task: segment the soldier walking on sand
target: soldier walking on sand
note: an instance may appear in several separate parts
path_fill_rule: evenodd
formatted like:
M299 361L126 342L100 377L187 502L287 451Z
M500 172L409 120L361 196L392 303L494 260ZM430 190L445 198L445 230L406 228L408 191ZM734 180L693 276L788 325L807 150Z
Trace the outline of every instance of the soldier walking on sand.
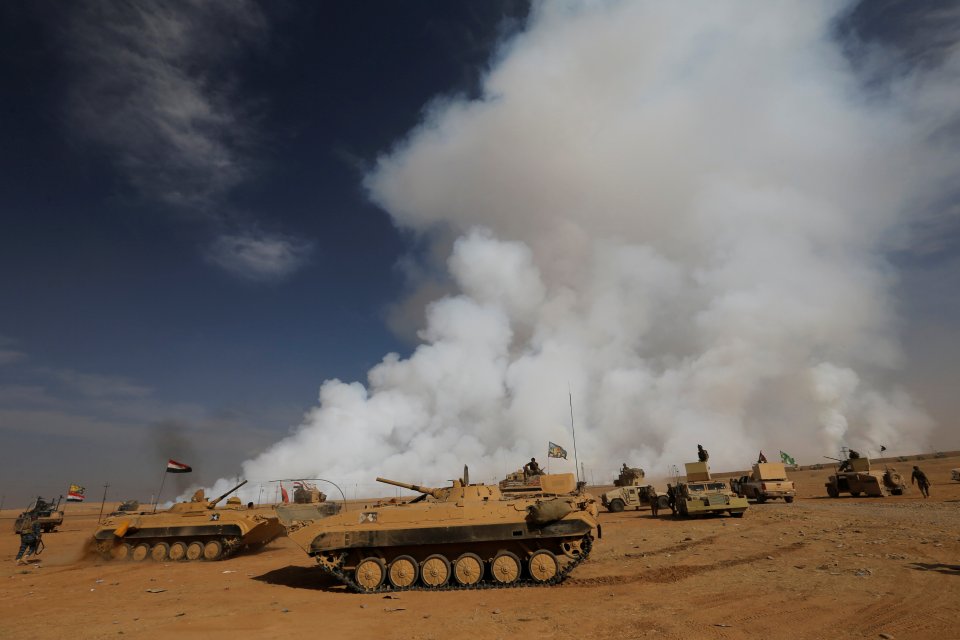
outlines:
M676 488L669 484L667 486L668 505L673 515L676 515Z
M21 543L16 559L17 564L24 564L28 563L28 557L36 553L41 539L41 526L39 522L39 515L36 513L32 513L24 519L18 532L21 538Z
M911 480L911 484L916 483L920 491L924 498L929 498L929 489L930 483L924 472L916 465L914 465Z
M647 494L650 502L651 513L652 517L658 517L658 496L656 491L653 486L648 486L648 490Z

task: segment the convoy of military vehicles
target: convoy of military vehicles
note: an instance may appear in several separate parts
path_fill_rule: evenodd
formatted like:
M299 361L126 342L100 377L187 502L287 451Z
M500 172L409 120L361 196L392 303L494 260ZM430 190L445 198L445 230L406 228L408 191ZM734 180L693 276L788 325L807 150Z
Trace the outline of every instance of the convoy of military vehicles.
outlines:
M779 498L791 504L798 494L782 463L757 462L749 474L729 479L729 485L711 475L707 451L698 445L700 461L686 463L684 478L677 473L663 492L646 483L644 470L623 464L611 490L594 498L572 474L543 474L538 468L516 471L496 485L469 482L468 469L448 487L427 487L381 478L376 480L421 494L410 500L394 498L348 509L346 503L330 502L316 486L304 481L296 481L293 503L278 505L266 514L232 496L222 508L217 505L246 482L209 501L199 490L190 502L178 502L165 511L141 510L137 501L127 501L99 522L92 542L104 559L140 561L222 560L244 549L264 545L284 534L317 561L319 568L356 592L420 589L438 590L557 584L587 558L602 532L598 517L599 504L614 514L632 508L670 509L676 517L720 515L743 517L751 500L759 505ZM828 496L835 498L842 494L874 496L901 495L907 487L901 474L889 467L874 469L871 461L852 451L825 483ZM37 498L14 524L18 533L26 518L36 518L44 532L52 531L64 521L58 502ZM960 480L960 470L952 470L953 480Z

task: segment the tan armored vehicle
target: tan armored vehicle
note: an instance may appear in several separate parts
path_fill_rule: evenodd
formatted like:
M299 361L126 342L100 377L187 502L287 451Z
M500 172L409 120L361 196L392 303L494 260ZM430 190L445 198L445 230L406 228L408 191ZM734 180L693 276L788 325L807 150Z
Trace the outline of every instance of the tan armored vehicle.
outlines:
M676 514L683 516L695 516L711 514L728 513L734 517L742 517L749 506L747 499L731 491L724 482L712 480L707 462L686 463L686 482L679 482L671 489Z
M601 494L601 503L609 512L621 512L627 508L634 508L638 510L642 508L651 508L651 498L656 492L658 509L667 509L669 505L668 496L664 493L654 491L652 486L635 486L631 485L620 487Z
M739 495L762 504L769 500L781 498L787 503L791 503L795 499L796 491L793 481L787 480L785 465L781 463L758 463L753 465L751 475L730 479L730 489Z
M594 537L600 537L596 502L589 494L577 491L573 474L541 475L541 496L504 496L497 485L470 484L468 478L453 481L447 488L423 487L380 478L376 480L422 493L409 503L379 504L317 520L303 519L286 524L288 537L318 561L320 568L358 592L416 589L454 589L558 583L589 554Z
M904 478L893 468L887 467L883 470L872 470L870 460L864 457L849 459L841 462L835 475L831 475L825 485L828 495L833 498L837 498L842 493L849 493L854 497L864 494L868 496L880 497L903 494L907 488Z
M34 514L36 514L41 527L41 532L49 532L53 531L63 523L64 513L59 507L62 495L56 502L39 497L28 506L27 510L18 515L14 523L14 533L18 533L23 525L24 520L28 519Z
M618 487L637 486L641 485L645 475L643 468L630 468L624 463L620 470L619 476L614 481L614 486Z
M237 503L221 509L215 508L218 502L247 482L246 480L216 499L176 503L167 511L152 513L140 512L111 515L100 524L94 535L97 550L107 559L141 561L149 557L156 561L205 560L221 560L247 547L262 546L283 534L283 528L276 516L255 513Z

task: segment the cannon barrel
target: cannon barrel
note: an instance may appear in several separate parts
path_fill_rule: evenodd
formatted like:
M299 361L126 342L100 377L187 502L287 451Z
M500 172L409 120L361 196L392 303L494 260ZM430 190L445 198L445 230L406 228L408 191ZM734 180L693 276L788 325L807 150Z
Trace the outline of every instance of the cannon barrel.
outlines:
M842 460L828 456L824 456L824 458L840 462L843 462L843 460Z
M208 501L208 508L213 508L216 504L235 491L244 485L249 481L244 480L228 491L213 500Z
M410 484L379 477L377 477L376 481L411 490L430 495L434 497L439 497L438 495L441 491L440 489L429 487L423 487L418 485Z

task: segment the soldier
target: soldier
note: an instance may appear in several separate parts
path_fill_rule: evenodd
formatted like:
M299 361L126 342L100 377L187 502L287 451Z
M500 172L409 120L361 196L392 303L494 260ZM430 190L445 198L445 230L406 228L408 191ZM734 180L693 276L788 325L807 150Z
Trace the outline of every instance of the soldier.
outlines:
M37 552L37 549L41 539L41 528L38 514L34 512L25 517L18 532L21 537L21 543L16 559L16 564L27 564L29 556Z
M916 483L925 499L929 497L929 489L930 483L924 472L916 465L914 465L911 480L911 484Z
M698 452L698 457L700 462L707 462L709 458L709 453L701 446L703 445L697 444Z
M647 496L650 502L651 513L652 517L658 517L658 496L654 487L648 486Z
M673 515L676 515L676 489L670 484L668 484L667 487L668 505Z
M524 465L524 475L528 477L531 476L541 475L542 472L535 458L531 458L530 462Z

